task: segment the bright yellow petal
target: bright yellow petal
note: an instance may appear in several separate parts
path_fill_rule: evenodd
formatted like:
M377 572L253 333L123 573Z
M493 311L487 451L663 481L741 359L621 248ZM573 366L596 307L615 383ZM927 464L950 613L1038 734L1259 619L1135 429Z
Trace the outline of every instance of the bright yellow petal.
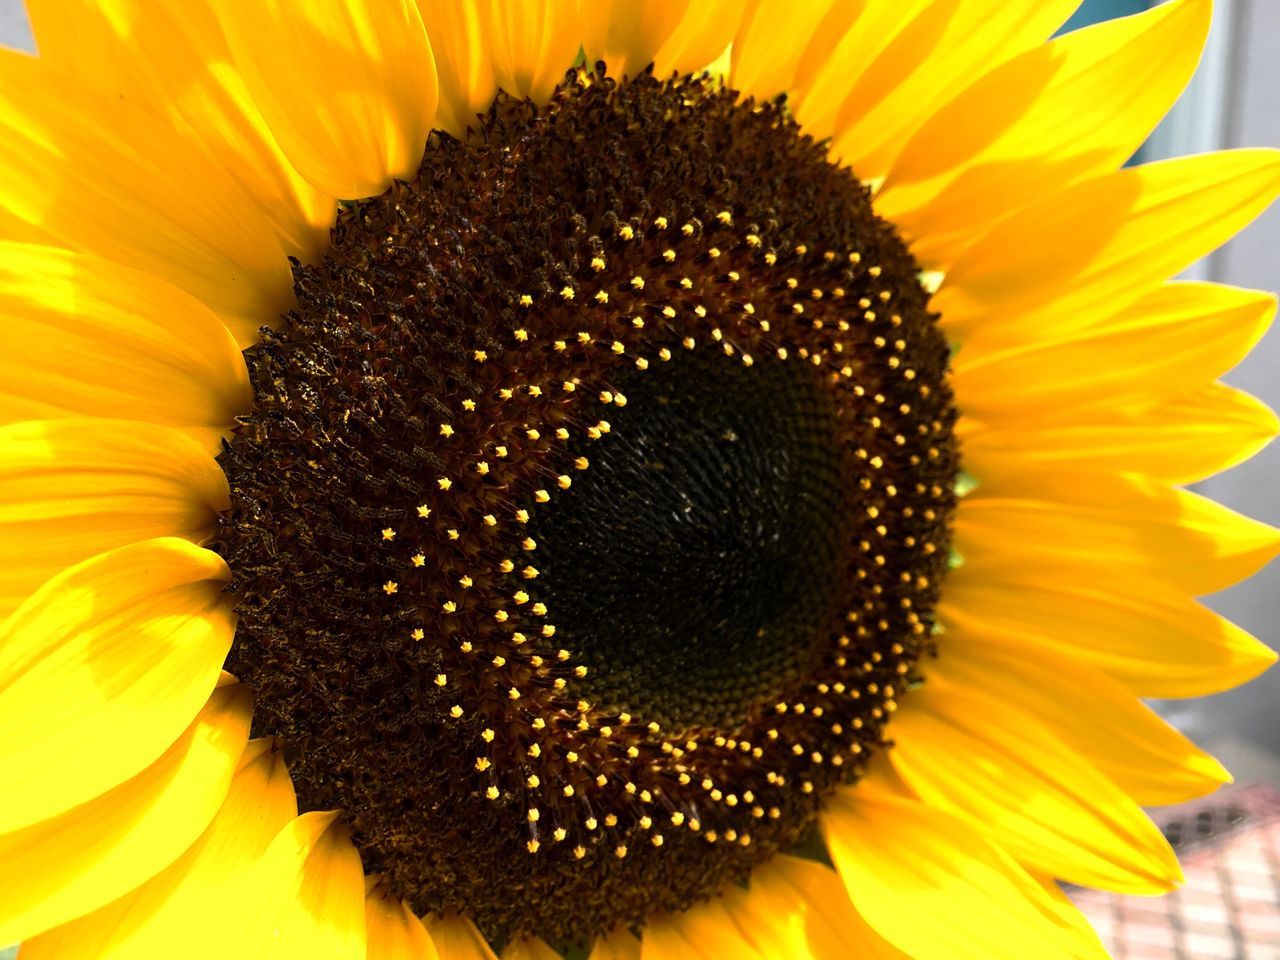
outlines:
M528 98L539 104L546 103L556 85L563 81L578 53L580 44L575 4L556 0L490 0L481 8L488 11L489 30L486 42L499 88L515 96Z
M1280 552L1280 531L1191 492L1130 476L1091 475L1086 484L1070 472L1046 475L985 477L976 492L960 501L955 522L955 545L964 558L986 561L1003 558L1006 564L1030 564L1032 569L1055 569L1060 565L1094 566L1106 577L1136 576L1157 579L1193 595L1209 594L1245 579Z
M1105 561L1057 563L1051 555L1029 558L1012 554L989 561L971 560L950 575L937 613L943 624L964 630L969 642L995 643L1024 655L1045 648L1104 670L1139 696L1166 697L1201 696L1231 688L1258 676L1276 660L1276 655L1241 629L1160 581L1118 574Z
M911 242L913 253L931 266L944 267L994 223L1015 210L1076 180L1115 169L1135 151L1184 89L1198 61L1209 26L1212 0L1175 0L1138 15L1107 21L1066 35L995 67L949 102L937 108L897 156L876 201L877 212L893 221ZM1000 4L1006 10L1020 9L1021 4Z
M195 299L164 282L98 258L58 248L0 241L0 422L86 416L148 421L186 430L212 450L237 414L249 409L251 393L244 361L235 341L216 316Z
M642 934L641 960L667 960L677 957L693 960L722 960L727 957L744 960L765 960L765 955L743 937L721 898L698 903L681 913L664 914L651 917Z
M437 106L437 79L430 45L414 0L312 0L290 3L283 0L225 0L215 6L236 63L257 106L291 165L314 186L332 196L349 199L379 195L394 178L411 179L418 169Z
M701 72L724 54L741 23L747 0L718 0L718 2L690 2L682 19L654 55L654 75L664 79L674 73L682 75Z
M489 24L484 3L437 3L430 0L418 0L419 11L431 44L439 82L439 96L435 126L461 138L469 127L478 127L476 116L486 111L493 101L499 85L490 61L487 45Z
M185 733L149 768L109 792L52 819L15 832L0 834L0 862L4 863L7 877L22 879L0 885L0 941L11 943L26 939L95 910L142 884L177 859L204 831L222 804L245 746L250 723L251 699L247 687L235 684L219 687Z
M1137 472L1168 483L1183 484L1198 481L1249 459L1280 434L1280 420L1265 404L1245 393L1217 383L1145 408L1089 411L1063 423L1030 422L992 427L969 420L957 426L967 470L979 477L1031 472L1038 476L1061 471L1076 473Z
M603 59L611 76L618 78L635 75L651 62L657 52L673 34L691 5L689 0L673 0L661 3L647 3L642 0L578 0L578 16L584 54L589 65Z
M436 947L441 960L496 960L496 956L484 938L469 919L455 914L443 916L433 914L423 919L425 926Z
M273 225L288 254L310 260L324 250L335 211L335 202L302 179L289 165L249 97L242 78L234 68L211 6L203 3L159 5L143 0L29 0L27 7L40 57L75 79L78 88L111 98L127 99L200 144L242 185L245 203L256 205Z
M275 321L293 302L291 270L275 231L258 206L247 201L242 186L192 139L131 103L81 90L42 61L8 50L0 50L0 136L8 146L0 157L0 205L42 229L60 245L100 255L167 280L212 308L244 343L252 342L261 326Z
M162 754L180 736L214 688L232 639L233 619L223 588L229 574L222 558L179 538L161 538L127 546L92 558L59 574L35 593L0 626L0 764L21 788L0 795L0 831L10 831L63 813L132 777Z
M1049 899L1065 936L1074 942L1071 956L1076 960L1112 960L1112 955L1103 944L1098 933L1086 918L1052 878L1038 876L1037 878Z
M418 0L418 6L434 53L440 89L436 126L460 137L468 126L476 126L476 115L488 110L499 87L512 95L544 103L574 61L579 45L573 4L556 0L482 0L472 3L442 3Z
M797 4L779 0L749 0L740 26L732 45L729 87L760 100L768 100L793 88L795 79L802 63L820 63L829 55L833 46L849 29L866 4L866 0L818 0Z
M837 117L846 101L857 95L864 78L873 87L878 84L871 70L886 67L891 74L895 68L904 69L910 65L886 60L896 40L934 0L867 0L842 35L824 39L814 39L818 46L815 50L812 43L798 64L795 77L788 91L788 101L804 132L819 140L832 136L836 130ZM946 9L952 9L958 0L945 0ZM819 24L819 31L828 30L829 23Z
M438 954L422 923L403 901L391 895L385 885L370 878L365 881L367 887L365 916L368 960L437 960Z
M827 866L813 861L785 855L777 855L751 872L748 891L731 887L726 893L729 910L743 934L767 957L794 960L845 960L856 957L862 960L907 960L906 956L878 935L855 910L837 874Z
M1127 307L1156 285L1222 244L1260 214L1280 192L1280 150L1246 149L1193 156L1147 164L1084 181L1046 196L998 224L955 262L932 301L947 332L970 349L1049 336L1058 337L1101 321Z
M1029 867L1076 883L1131 893L1151 893L1167 891L1181 878L1175 855L1157 828L1130 797L1044 729L1037 719L1009 703L951 685L929 685L907 697L893 719L890 759L896 770L925 803L963 816Z
M309 960L320 957L336 960L366 960L365 885L359 854L351 843L349 830L339 821L337 812L307 812L284 825L256 865L252 885L256 898L256 920L247 924L250 933L245 945L232 956L267 956L284 960Z
M970 691L988 700L1004 702L1037 719L1055 737L1144 806L1173 804L1206 794L1232 778L1222 766L1138 700L1132 692L1100 670L1049 648L1016 652L1000 644L973 642L967 631L950 629L939 639L940 657L924 667L928 684Z
M833 796L821 819L827 847L851 900L871 927L900 950L916 960L1047 960L1072 956L1053 907L1041 886L1009 857L959 819L917 802L860 794L857 786Z
M605 937L597 939L589 956L589 960L640 960L641 954L641 941L625 929L615 929Z
M166 427L132 421L78 420L30 421L0 426L0 558L0 621L50 577L96 554L137 541L172 535L201 544L217 529L217 511L229 506L227 482L213 457L188 436Z
M959 404L967 415L992 424L1073 419L1087 411L1104 412L1119 408L1148 405L1209 384L1236 365L1262 337L1276 313L1276 298L1273 294L1207 283L1170 283L1154 289L1119 314L1085 331L993 352L958 353L951 382Z
M926 7L877 58L855 86L848 90L836 116L832 156L849 165L864 181L883 177L907 139L966 83L975 76L1045 40L1072 14L1080 0L1041 0L1035 3L1011 3L1006 0L940 0Z
M23 960L59 960L70 957L99 960L132 960L136 958L182 957L186 960L222 960L236 955L245 915L256 906L245 897L246 884L254 864L280 829L297 815L294 791L281 753L272 739L249 741L225 799L207 830L179 859L136 890L98 910L22 944Z
M501 954L501 960L562 960L560 953L550 947L543 941L536 937L517 937L508 944Z

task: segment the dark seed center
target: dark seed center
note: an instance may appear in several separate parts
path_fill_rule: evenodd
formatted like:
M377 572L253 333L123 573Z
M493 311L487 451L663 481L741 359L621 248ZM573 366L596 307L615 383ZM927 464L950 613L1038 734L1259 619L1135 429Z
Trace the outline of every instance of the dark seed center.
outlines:
M839 634L854 586L856 473L852 453L843 442L840 407L814 367L767 356L751 368L717 350L694 350L654 369L619 378L628 405L614 416L608 442L574 444L571 453L591 454L590 467L568 492L535 513L529 530L537 541L541 575L533 592L557 612L558 635L590 670L581 685L587 698L673 726L735 726L754 704L777 698L809 672L832 637Z
M825 794L861 773L929 640L938 583L945 570L957 463L946 344L929 313L915 263L889 225L875 217L867 190L795 127L780 104L755 104L702 79L612 81L598 74L570 77L545 109L500 97L468 141L433 138L417 179L342 211L322 264L294 267L299 307L247 354L256 403L220 456L233 490L221 544L234 572L241 621L228 666L256 690L258 731L286 738L301 809L343 809L365 862L420 911L462 911L495 940L528 930L563 945L695 903L809 833Z

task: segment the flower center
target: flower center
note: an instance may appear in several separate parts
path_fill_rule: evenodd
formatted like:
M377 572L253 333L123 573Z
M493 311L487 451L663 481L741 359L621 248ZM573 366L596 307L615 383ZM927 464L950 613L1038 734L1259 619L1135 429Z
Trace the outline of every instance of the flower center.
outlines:
M589 467L567 492L533 513L530 532L537 544L538 577L529 592L554 611L559 637L589 670L579 685L585 698L680 728L709 725L732 729L758 703L776 699L817 666L829 641L840 633L850 596L855 596L856 463L844 441L844 412L814 366L767 355L751 367L717 349L693 349L651 370L629 372L617 378L628 404L613 417L608 442L571 444L570 454L587 456Z
M433 137L416 180L342 210L322 264L294 267L299 307L247 354L256 402L220 458L234 493L221 535L241 613L229 667L256 690L258 729L289 741L301 809L343 809L369 871L381 871L418 911L460 910L496 940L527 930L564 944L696 902L807 835L826 791L857 779L929 640L938 583L945 570L957 463L945 340L937 330L912 259L858 181L800 133L779 104L752 104L704 79L614 81L589 73L570 78L545 109L501 96L468 141Z

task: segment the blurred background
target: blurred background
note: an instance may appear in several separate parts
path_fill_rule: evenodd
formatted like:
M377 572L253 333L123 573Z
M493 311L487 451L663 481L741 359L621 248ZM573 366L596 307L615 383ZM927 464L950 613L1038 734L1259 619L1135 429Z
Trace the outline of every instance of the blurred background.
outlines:
M1280 960L1280 673L1278 669L1230 693L1195 700L1158 702L1152 705L1219 758L1236 775L1237 786L1182 809L1156 813L1156 819L1177 844L1189 879L1185 890L1155 901L1080 893L1076 897L1117 957L1139 960L1144 958ZM1280 0L1216 0L1214 28L1198 74L1179 104L1134 159L1139 162L1235 146L1280 146ZM1229 244L1189 270L1187 277L1271 290L1280 289L1280 203ZM1258 519L1280 526L1280 442L1244 465L1199 485L1200 492ZM1245 583L1208 599L1212 606L1273 647L1280 647L1280 565L1277 561ZM1226 380L1280 409L1280 329L1278 325ZM1064 31L1155 6L1159 0L1085 0ZM22 0L0 0L0 44L31 51L33 45Z

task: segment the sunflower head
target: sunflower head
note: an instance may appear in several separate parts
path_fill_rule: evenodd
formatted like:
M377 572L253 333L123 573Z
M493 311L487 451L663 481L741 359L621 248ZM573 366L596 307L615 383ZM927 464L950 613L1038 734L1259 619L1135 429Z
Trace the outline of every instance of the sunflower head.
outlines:
M341 212L323 262L294 268L300 306L246 354L257 401L220 457L233 491L221 534L241 621L228 667L256 689L258 722L298 750L292 773L305 807L348 809L366 864L387 874L419 911L465 910L499 938L518 930L583 941L619 922L639 924L654 906L682 910L810 831L824 791L856 780L931 633L933 607L947 558L957 458L944 342L910 256L854 176L834 165L777 104L746 101L707 78L613 80L572 71L542 110L503 95L466 139L434 137L417 178Z
M0 943L23 940L23 958L189 956L494 959L608 958L1016 960L1099 955L1054 881L1154 894L1177 884L1178 863L1140 806L1186 800L1230 777L1137 699L1210 693L1256 676L1274 655L1194 601L1247 575L1280 550L1277 534L1180 488L1258 450L1278 429L1270 410L1214 380L1244 355L1275 311L1270 295L1167 279L1231 236L1280 193L1280 163L1270 151L1239 151L1120 169L1189 78L1208 27L1209 0L1184 0L1049 41L1075 0L868 0L856 3L414 3L409 0L235 0L179 6L31 0L40 57L0 57L0 556L0 764L25 787L0 799L0 862L25 881L0 890Z

